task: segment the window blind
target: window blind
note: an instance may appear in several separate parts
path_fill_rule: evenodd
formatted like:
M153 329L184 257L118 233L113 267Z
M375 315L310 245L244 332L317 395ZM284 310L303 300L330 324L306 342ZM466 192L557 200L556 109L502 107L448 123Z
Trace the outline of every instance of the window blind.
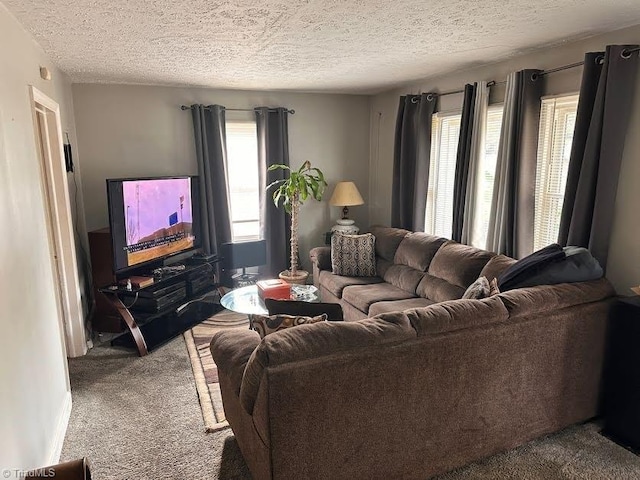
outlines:
M439 113L434 115L432 123L432 147L430 159L429 182L427 196L427 205L425 219L425 232L451 239L453 214L453 195L458 144L461 124L461 114L445 114Z
M260 214L257 130L255 121L227 121L226 126L227 160L228 166L227 170L232 229L233 241L254 239L258 239L260 235Z
M474 247L485 249L487 239L493 194L494 182L504 107L501 103L488 107L481 150L482 154L479 159L478 172L476 179L476 199L471 243Z
M534 229L534 249L537 250L557 241L573 137L575 126L578 99L577 95L565 96L542 99L539 134L536 176Z

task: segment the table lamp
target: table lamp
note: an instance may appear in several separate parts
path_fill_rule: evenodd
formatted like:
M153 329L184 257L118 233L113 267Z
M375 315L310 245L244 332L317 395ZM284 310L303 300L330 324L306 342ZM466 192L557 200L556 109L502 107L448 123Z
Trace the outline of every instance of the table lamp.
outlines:
M337 184L330 200L331 205L343 207L342 218L337 221L337 225L332 226L332 232L336 231L347 234L357 234L359 230L357 226L354 225L354 220L348 218L348 207L351 206L363 205L364 203L363 199L354 182L348 181L342 181Z

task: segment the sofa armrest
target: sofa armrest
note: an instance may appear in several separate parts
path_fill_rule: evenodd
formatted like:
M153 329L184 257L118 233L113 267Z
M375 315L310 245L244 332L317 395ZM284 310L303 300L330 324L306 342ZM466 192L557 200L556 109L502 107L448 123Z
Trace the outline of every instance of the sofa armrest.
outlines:
M322 247L316 247L310 250L310 258L314 266L318 266L318 270L332 270L331 253L331 248L324 246Z
M332 271L331 252L331 247L316 247L310 250L310 258L312 262L312 266L313 282L316 287L320 289L320 272L323 270Z
M261 340L257 332L247 329L230 329L218 332L214 335L210 344L210 348L213 359L218 369L226 375L233 383L235 393L239 396L244 371L249 359Z

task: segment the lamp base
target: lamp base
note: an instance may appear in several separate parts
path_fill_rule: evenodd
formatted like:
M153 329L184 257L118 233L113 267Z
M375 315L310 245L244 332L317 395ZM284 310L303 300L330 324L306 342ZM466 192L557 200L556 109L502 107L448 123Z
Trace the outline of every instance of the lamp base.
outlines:
M332 232L341 234L350 235L355 235L359 233L359 227L354 225L352 219L350 224L341 224L340 220L338 220L338 225L334 225L331 229Z
M354 224L354 220L347 218L341 218L343 219L338 219L337 222L338 225L347 226L352 225Z

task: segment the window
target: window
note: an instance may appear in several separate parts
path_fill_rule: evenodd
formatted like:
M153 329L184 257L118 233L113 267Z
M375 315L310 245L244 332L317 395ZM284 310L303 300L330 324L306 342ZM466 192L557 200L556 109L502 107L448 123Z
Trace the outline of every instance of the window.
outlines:
M479 159L475 188L476 198L471 244L475 247L485 249L486 246L490 218L497 158L500 139L503 114L503 105L492 105L488 108L481 150L482 154Z
M233 241L237 241L258 239L260 235L260 212L259 189L257 131L255 121L227 121L226 128L229 198L231 212L232 234Z
M534 234L534 249L537 250L557 241L573 137L575 124L578 100L578 95L542 99L539 133L536 178Z
M451 239L453 214L453 196L458 144L461 121L461 114L448 114L438 113L433 116L432 127L432 140L425 221L425 232Z

